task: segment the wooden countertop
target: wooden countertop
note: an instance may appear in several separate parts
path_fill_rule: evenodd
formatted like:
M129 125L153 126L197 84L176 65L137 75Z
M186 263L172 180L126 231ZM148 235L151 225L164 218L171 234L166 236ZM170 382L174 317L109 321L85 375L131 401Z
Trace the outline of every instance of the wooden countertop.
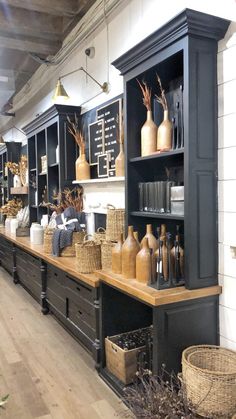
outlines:
M76 278L81 280L89 285L93 287L99 287L99 279L97 275L93 274L84 274L79 272L76 265L76 257L58 257L46 254L43 249L43 245L34 245L30 243L30 237L17 237L9 233L5 234L5 229L1 227L0 230L0 234L10 241L26 251L40 258L53 265Z
M188 290L183 286L175 288L171 288L164 290L157 290L146 285L142 284L135 279L126 279L121 275L106 271L96 271L96 273L101 280L105 283L109 285L113 286L119 290L123 291L127 294L147 303L153 306L158 306L166 304L175 303L183 301L216 295L220 294L222 290L221 286L216 285L211 287Z
M83 274L78 271L75 257L57 257L45 254L42 245L34 245L30 243L30 237L16 237L8 233L6 234L4 228L0 228L0 234L21 248L55 266L63 271L93 287L98 287L101 281L109 285L113 286L117 289L144 302L153 306L157 306L210 296L219 295L222 290L221 286L214 286L205 288L201 288L193 290L189 290L182 286L183 287L172 288L164 290L157 290L146 285L140 283L135 279L126 279L119 275L112 272L99 270L91 274Z

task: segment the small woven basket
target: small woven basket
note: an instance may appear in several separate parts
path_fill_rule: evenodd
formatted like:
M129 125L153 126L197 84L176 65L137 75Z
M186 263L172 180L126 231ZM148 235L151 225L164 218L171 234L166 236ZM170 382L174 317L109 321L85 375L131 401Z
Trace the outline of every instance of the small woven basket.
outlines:
M94 241L98 242L99 243L100 243L106 240L106 231L103 227L99 227L95 233L94 231L93 237Z
M116 243L117 242L107 241L103 241L101 244L101 259L102 269L105 270L110 270L112 267L112 248Z
M60 256L67 257L75 257L76 255L75 244L78 243L82 243L86 234L84 231L79 231L81 232L73 232L72 239L72 244L62 249L60 253Z
M231 418L236 411L236 352L216 346L199 345L190 347L184 350L182 354L182 363L183 383L186 388L187 398L191 406L198 415L206 417L214 417Z
M86 240L87 236L85 236L84 241L81 243L76 243L75 247L76 251L77 268L80 273L91 273L98 269L101 269L101 247L100 243L97 243L93 240Z
M109 241L118 241L121 233L124 233L125 229L125 210L123 209L117 209L113 206L109 204L107 207L106 229L106 240Z
M44 245L43 243L44 249L44 253L47 254L51 255L52 253L52 241L53 233L55 229L54 228L50 228L46 227L44 231Z

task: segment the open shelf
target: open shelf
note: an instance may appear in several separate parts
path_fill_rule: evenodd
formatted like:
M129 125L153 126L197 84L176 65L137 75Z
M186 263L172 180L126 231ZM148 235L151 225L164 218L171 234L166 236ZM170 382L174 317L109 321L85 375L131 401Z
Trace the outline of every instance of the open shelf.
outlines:
M175 214L167 213L159 213L144 211L146 212L136 211L131 211L130 215L132 216L143 217L152 218L156 218L170 220L184 220L184 216L179 215Z
M86 184L103 183L107 183L120 182L124 182L125 178L126 177L110 177L106 178L98 178L94 179L84 180L78 181L80 180L75 180L71 183L76 184Z
M23 195L28 194L28 186L23 186L21 187L12 187L10 188L10 192L11 194L15 194L16 196L16 194Z
M57 162L54 163L49 165L49 168L51 168L59 166L59 163Z
M37 170L36 168L32 168L31 170L30 168L30 172L33 172Z
M177 156L185 153L183 147L182 149L172 150L168 152L157 152L152 154L148 156L140 157L142 156L129 159L129 162L132 163L146 161L158 159L169 157L177 155Z

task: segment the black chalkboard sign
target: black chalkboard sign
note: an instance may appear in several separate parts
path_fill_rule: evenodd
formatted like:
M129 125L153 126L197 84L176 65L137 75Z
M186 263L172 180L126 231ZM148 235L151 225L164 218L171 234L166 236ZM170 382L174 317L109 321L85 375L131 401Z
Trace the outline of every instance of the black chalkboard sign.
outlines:
M90 165L97 165L98 163L98 156L104 153L104 119L99 119L101 120L89 124L89 161Z
M98 156L98 177L108 177L109 163L110 157L109 153L105 153Z
M122 106L122 102L121 98L114 101L102 107L97 109L97 120L104 120L104 128L105 132L104 137L104 152L109 153L110 155L110 166L109 170L114 171L115 167L115 160L119 152L119 143L118 138L120 131L121 118Z

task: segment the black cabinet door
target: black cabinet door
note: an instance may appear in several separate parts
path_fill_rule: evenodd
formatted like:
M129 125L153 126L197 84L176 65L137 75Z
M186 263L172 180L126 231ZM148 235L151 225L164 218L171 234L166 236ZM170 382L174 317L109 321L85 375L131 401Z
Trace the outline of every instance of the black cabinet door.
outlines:
M42 286L41 281L41 268L40 270L41 264L40 259L36 257L17 247L16 248L16 268L17 278L20 282L32 295L40 303L41 295L41 290Z
M2 267L6 269L6 271L10 274L12 274L13 270L13 247L12 243L1 236L0 243L0 262Z

